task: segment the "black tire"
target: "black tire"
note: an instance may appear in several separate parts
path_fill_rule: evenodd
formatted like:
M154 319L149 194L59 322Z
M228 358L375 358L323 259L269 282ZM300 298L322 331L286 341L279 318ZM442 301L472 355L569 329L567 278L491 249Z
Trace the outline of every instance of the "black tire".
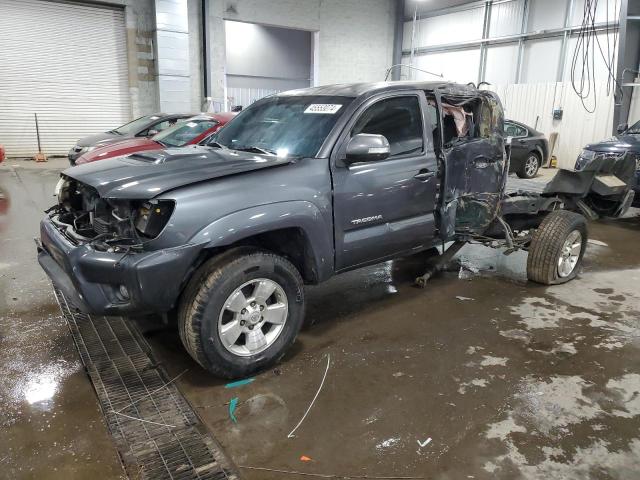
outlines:
M541 165L541 159L540 155L536 152L529 152L522 165L516 172L517 176L524 179L531 179L536 177L538 173L539 169ZM536 170L531 172L527 173L527 164L529 160L535 158L537 165Z
M587 226L585 217L576 213L564 210L557 210L548 214L533 234L527 261L527 276L529 280L538 283L548 285L565 283L576 277L581 265L587 243ZM566 276L562 276L559 271L559 263L565 243L570 235L576 231L581 234L580 251L577 261L570 274Z
M248 247L242 247L227 251L210 259L193 275L183 293L178 312L178 320L180 337L188 353L203 367L218 377L233 378L244 377L278 362L295 340L304 320L304 296L303 281L297 269L287 259L272 253ZM279 284L287 297L288 313L281 333L267 349L255 355L242 357L233 353L223 345L218 332L218 320L225 302L235 289L247 282L257 278L267 278Z

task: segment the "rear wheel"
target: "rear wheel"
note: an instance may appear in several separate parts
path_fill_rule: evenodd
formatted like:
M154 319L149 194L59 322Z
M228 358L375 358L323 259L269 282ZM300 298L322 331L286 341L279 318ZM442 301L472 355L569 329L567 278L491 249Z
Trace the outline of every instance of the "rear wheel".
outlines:
M586 220L582 215L564 210L558 210L548 214L533 234L527 261L527 275L530 281L548 285L564 283L574 278L577 274L580 268L587 243L587 231Z
M537 174L541 163L540 156L534 152L530 152L527 156L522 166L516 173L519 178L523 178L530 179L535 178Z
M192 357L205 368L217 376L229 378L241 377L270 366L280 360L295 339L302 325L304 317L304 301L303 282L297 269L285 258L266 251L243 248L226 252L204 264L192 279L184 293L179 312L179 328L183 344Z

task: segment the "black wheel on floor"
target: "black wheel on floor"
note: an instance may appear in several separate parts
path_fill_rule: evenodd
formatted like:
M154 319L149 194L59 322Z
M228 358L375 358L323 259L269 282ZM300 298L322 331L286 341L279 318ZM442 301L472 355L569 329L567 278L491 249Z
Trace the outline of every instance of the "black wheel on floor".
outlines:
M293 264L281 256L265 251L243 247L230 250L209 260L193 276L183 294L178 314L180 336L187 351L202 366L217 376L228 378L243 377L277 363L293 343L303 323L305 302L302 278Z
M586 220L582 215L564 210L557 210L548 214L533 234L527 261L527 275L529 280L546 285L565 283L575 277L581 266L587 243L587 229Z
M519 178L531 179L536 177L541 164L541 159L540 155L536 152L530 152L521 166L516 173Z

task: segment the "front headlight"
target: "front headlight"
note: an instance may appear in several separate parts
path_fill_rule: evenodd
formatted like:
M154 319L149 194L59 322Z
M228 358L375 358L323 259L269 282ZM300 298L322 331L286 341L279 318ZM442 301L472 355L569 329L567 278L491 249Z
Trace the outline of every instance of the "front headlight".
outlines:
M595 158L596 152L591 150L583 149L576 161L575 170L581 170L591 161Z
M174 202L165 200L151 200L143 203L137 210L134 223L137 231L145 237L154 238L159 235L167 223L174 209Z
M59 205L67 208L69 201L69 196L70 180L66 177L61 177L57 183L54 190L54 194L57 198Z

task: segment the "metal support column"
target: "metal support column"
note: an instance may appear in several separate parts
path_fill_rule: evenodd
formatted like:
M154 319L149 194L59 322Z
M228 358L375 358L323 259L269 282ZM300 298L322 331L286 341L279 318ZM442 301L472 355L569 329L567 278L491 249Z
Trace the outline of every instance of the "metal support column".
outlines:
M571 23L572 15L573 17L574 0L569 0L565 14L565 19L564 23L565 31L562 39L560 55L557 72L556 79L557 82L564 82L564 74L568 52L568 42L570 35L569 29L567 30Z
M488 47L486 43L482 42L480 49L480 58L478 76L478 85L485 80L486 69L487 55L487 51ZM483 23L483 28L482 39L485 40L489 38L490 23L491 19L492 2L493 1L489 0L485 2L485 9Z
M634 70L638 69L640 64L640 22L635 19L639 17L640 11L640 2L635 1L621 0L619 24L619 43L617 55L616 77L617 84L621 86L622 91L622 98L618 95L615 102L612 129L612 133L616 133L617 125L637 120L628 118L631 104L631 98L633 94L634 88L630 86L622 86L626 81L630 80L632 72L628 72L629 69ZM627 76L625 79L625 72Z
M404 26L404 18L405 0L396 0L395 21L393 56L392 65L397 65L402 63L402 50ZM401 68L393 68L392 75L392 80L400 80L401 76Z
M524 52L524 39L520 38L518 42L518 53L516 69L515 82L517 84L521 82L522 76L522 71ZM529 12L530 0L524 0L523 19L522 17L521 32L519 32L523 35L527 32Z

